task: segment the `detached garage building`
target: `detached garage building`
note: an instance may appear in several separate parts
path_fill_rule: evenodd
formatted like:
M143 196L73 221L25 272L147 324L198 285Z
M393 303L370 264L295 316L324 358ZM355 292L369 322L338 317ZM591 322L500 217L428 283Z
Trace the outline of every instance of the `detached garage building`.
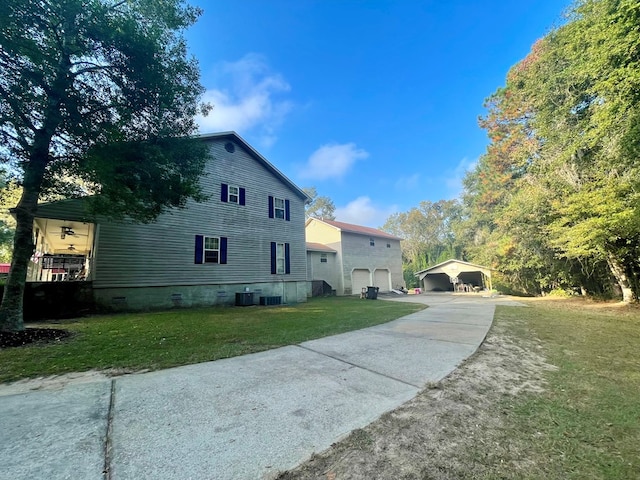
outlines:
M338 295L360 294L361 290L369 286L377 286L380 292L387 292L404 284L402 268L402 256L399 238L385 232L372 228L335 221L311 218L306 221L307 257L308 261L307 271L311 273L313 281L325 280ZM331 252L335 252L335 271L330 273L321 263L324 252L327 264L334 259ZM319 246L328 247L329 251L319 252Z
M416 273L415 276L419 279L421 287L426 291L468 291L474 289L491 289L491 269L478 265L458 260L451 259Z

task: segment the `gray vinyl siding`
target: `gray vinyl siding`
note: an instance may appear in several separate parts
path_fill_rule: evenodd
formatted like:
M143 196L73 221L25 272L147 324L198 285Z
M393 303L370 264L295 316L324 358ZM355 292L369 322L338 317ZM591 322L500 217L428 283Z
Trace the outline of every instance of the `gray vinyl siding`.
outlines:
M224 284L306 280L306 265L304 199L294 190L272 173L240 144L233 142L236 148L233 154L223 148L230 138L221 138L210 141L213 156L202 179L203 192L211 197L204 203L189 202L185 209L175 209L161 215L153 224L100 223L97 232L94 272L94 288ZM227 264L195 264L194 260L196 235L228 238ZM271 275L270 242L290 243L290 274ZM290 221L268 217L268 195L290 200ZM221 183L246 188L246 205L220 202Z
M337 257L335 252L308 251L307 258L308 263L307 268L308 281L317 280L323 280L330 285L335 291L339 285L339 269L337 263ZM326 262L321 261L322 254L326 254Z
M342 244L341 244L345 289L347 294L350 287L352 294L360 293L360 285L351 285L351 275L354 269L368 269L372 276L376 269L388 269L391 275L392 288L403 284L402 261L399 240L387 239L373 236L375 245L370 247L370 237L366 235L354 234L342 231ZM391 245L387 248L387 243Z

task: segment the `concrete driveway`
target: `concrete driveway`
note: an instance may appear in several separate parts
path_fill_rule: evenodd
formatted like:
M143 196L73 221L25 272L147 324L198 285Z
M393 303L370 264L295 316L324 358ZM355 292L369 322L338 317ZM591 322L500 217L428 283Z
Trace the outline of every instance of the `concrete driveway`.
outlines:
M0 479L248 479L271 478L309 458L313 452L320 452L354 429L362 427L413 397L428 383L442 379L478 348L490 327L496 303L509 303L508 299L465 295L440 294L389 298L398 301L425 302L431 307L387 324L245 356L148 373L84 382L20 393L0 388Z

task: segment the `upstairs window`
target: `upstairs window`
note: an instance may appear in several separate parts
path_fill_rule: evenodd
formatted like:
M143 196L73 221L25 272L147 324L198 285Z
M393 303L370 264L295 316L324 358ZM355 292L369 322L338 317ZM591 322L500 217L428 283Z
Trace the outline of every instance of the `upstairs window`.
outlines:
M391 248L391 244L389 243L387 243L386 246L387 248Z
M221 201L227 203L233 203L241 205L245 205L246 203L245 196L246 198L246 192L245 188L240 187L223 183L221 186Z
M370 237L369 239L369 243L371 247L375 246L375 241L373 237Z
M269 218L275 218L290 221L290 202L288 199L284 199L271 196L268 197L269 202L268 206L269 212Z
M284 219L285 217L285 203L284 199L276 198L274 198L274 214L275 218Z
M229 189L229 202L232 203L239 203L239 188L236 186L231 186L230 184Z
M327 254L325 253L321 253L320 256L320 262L323 263L327 263Z

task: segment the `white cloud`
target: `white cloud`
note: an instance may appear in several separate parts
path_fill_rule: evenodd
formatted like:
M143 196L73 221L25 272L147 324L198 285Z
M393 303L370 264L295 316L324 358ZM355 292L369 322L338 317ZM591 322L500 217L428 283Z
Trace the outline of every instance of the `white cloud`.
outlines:
M402 177L398 179L395 183L395 188L402 191L411 190L415 189L419 184L420 178L420 174L416 173L412 175L407 177Z
M378 228L383 225L391 214L398 212L397 205L382 207L373 204L370 198L366 196L361 196L350 202L345 206L336 208L335 213L337 221Z
M282 94L290 91L290 86L280 74L272 72L262 55L249 54L235 62L225 62L219 65L214 76L217 88L208 89L203 96L203 101L211 103L214 107L206 117L200 116L196 118L202 133L233 130L241 133L256 130L263 138L263 144L272 145L276 140L275 132L292 108L292 103L282 98Z
M349 143L345 144L330 144L324 145L317 149L309 158L305 166L300 173L300 178L310 178L319 180L323 180L331 178L342 178L350 169L356 161L367 158L370 155L365 150L357 148L354 143Z
M444 180L447 187L449 198L454 199L459 198L462 193L464 188L462 183L466 173L474 169L477 163L477 159L471 160L463 158L453 170L449 170L446 172L447 176Z

